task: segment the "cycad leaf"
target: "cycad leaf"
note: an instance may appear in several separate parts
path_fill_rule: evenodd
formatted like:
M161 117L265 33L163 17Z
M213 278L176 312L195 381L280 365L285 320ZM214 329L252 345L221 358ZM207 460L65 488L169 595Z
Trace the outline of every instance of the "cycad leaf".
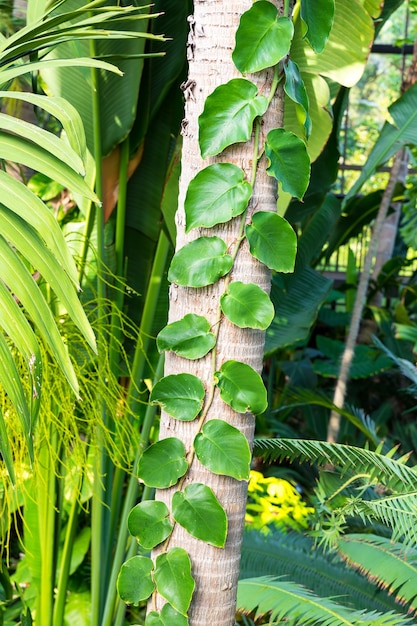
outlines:
M395 495L375 500L358 502L357 507L358 513L377 520L388 526L392 531L392 541L401 541L403 548L410 545L417 546L417 528L416 524L417 512L417 492Z

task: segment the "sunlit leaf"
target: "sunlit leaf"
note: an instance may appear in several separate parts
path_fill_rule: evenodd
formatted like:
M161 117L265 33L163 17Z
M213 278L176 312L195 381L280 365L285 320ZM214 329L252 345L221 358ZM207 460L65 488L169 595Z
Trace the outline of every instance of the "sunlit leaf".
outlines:
M200 462L212 472L218 474L230 476L239 480L247 480L249 476L251 455L248 442L245 436L236 428L222 420L212 419L207 422L203 427L201 432L197 434L194 444L196 455Z
M192 483L186 487L183 491L176 491L173 496L172 503L172 511L175 520L182 526L193 536L217 547L224 547L227 534L227 515L211 489L206 485L199 483Z
M283 218L275 213L265 212L256 212L252 218L252 223L246 227L246 234L249 244L251 254L269 268L279 272L292 272L294 268L297 244L296 234L288 222Z
M170 535L173 526L169 518L169 510L164 502L153 500L143 501L136 505L131 511L128 518L128 525L129 531L137 540L142 547L149 550L161 543Z
M200 171L189 184L185 200L186 232L196 227L204 227L209 228L217 224L227 222L234 217L243 213L247 206L253 189L245 177L244 172L238 167L230 163L215 163Z
M248 327L264 330L270 325L274 316L274 308L268 295L257 285L253 283L246 284L239 281L230 282L228 289L220 298L220 305L223 312L232 323L242 328Z
M177 251L172 260L168 275L169 280L179 285L199 288L215 283L220 278L229 272L233 264L233 259L227 252L227 245L220 237L199 237L199 238L187 244Z
M210 324L205 317L194 314L187 314L183 318L164 327L157 337L157 347L160 352L170 350L182 357L190 359L198 359L206 355L215 346L215 336L210 330Z
M148 486L162 489L167 488L177 483L178 479L185 474L188 468L188 464L185 455L185 450L183 442L179 438L172 437L164 439L153 444L145 450L140 460L138 470L138 474L141 480Z
M236 411L240 413L244 413L250 411L256 415L265 411L267 407L267 394L261 377L253 368L246 364L232 360L224 362L215 375L216 383L220 390L220 395L223 401L229 405Z
M202 158L215 155L221 152L227 147L235 143L248 141L251 135L255 118L264 114L268 106L268 102L265 96L258 94L258 87L247 79L237 78L219 86L206 99L203 112L199 117L199 141Z
M333 23L335 7L335 0L301 0L301 16L307 27L306 37L314 51L318 53L322 51L328 39Z
M191 574L191 565L189 557L186 551L181 548L172 548L166 553L159 555L156 559L156 566L154 576L158 593L162 596L178 611L183 615L186 616L190 605L195 586L195 582Z
M187 421L193 420L201 410L205 394L205 390L203 384L199 378L191 374L183 373L169 375L161 379L153 388L150 397L150 402L154 404L159 404L168 414L177 419Z
M153 592L155 587L151 574L154 566L152 561L149 557L141 556L134 556L126 561L122 566L118 576L117 585L118 592L121 598L125 603L135 605L142 601L147 599Z
M265 153L268 159L269 163L267 170L268 174L275 177L282 185L283 190L290 193L297 198L301 200L308 186L310 175L310 161L305 144L301 139L294 134L281 128L269 131L265 147Z

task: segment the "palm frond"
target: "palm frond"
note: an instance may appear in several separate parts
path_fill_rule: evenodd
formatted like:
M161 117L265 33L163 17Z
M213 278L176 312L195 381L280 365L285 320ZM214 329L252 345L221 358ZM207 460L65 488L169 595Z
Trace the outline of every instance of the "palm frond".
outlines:
M352 446L313 440L283 439L256 439L254 447L254 454L268 461L283 460L293 461L299 460L322 465L328 464L340 468L342 475L351 473L368 475L368 480L378 482L399 493L414 491L417 480L417 470L405 465L403 459L395 459L380 453Z
M245 612L251 612L256 611L256 618L265 614L271 614L271 623L277 623L285 618L305 625L312 624L321 624L325 626L346 626L366 624L377 626L388 626L412 624L411 619L399 614L392 613L380 614L372 612L352 610L338 604L331 599L319 597L300 585L280 579L265 577L258 577L239 581L237 602L238 610Z

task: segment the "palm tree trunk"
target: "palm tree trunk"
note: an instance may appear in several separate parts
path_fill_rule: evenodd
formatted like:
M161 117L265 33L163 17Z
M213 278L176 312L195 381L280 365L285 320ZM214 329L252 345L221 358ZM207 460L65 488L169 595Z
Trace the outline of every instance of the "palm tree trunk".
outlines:
M177 249L201 234L217 235L231 245L237 241L239 223L237 219L209 230L197 229L185 235L184 200L189 181L204 167L216 161L227 161L243 168L249 179L252 169L253 143L234 145L217 158L201 159L198 143L198 116L202 112L205 99L218 85L240 76L232 62L231 55L234 45L234 36L241 14L252 6L252 0L220 0L216 2L194 1L195 14L189 18L190 32L188 49L189 75L187 83L183 86L185 97L185 117L183 121L183 135L184 139L177 225ZM189 614L190 626L232 626L235 622L236 593L247 490L246 482L212 474L195 459L183 487L192 482L201 482L211 487L226 511L228 518L228 535L225 549L219 549L193 538L177 524L168 547L181 546L190 555L196 588ZM238 328L219 315L219 298L224 288L224 279L214 285L200 289L183 288L172 284L170 293L169 323L174 322L190 312L204 315L219 333L214 364L211 356L195 361L188 361L168 352L164 375L188 372L200 377L208 390L212 382L214 372L228 359L245 362L259 372L262 368L264 341L264 332ZM250 255L248 245L242 243L233 270L233 280L256 283L268 293L271 272ZM250 414L237 414L220 400L216 392L206 419L220 418L240 429L252 444L254 432L254 417ZM276 185L261 165L247 219L257 210L276 211ZM175 421L164 413L161 418L160 439L175 435L183 441L187 450L191 450L196 428L193 423ZM283 101L281 92L263 120L260 142L270 129L283 125ZM267 94L274 73L270 70L249 77ZM169 507L174 489L157 491L157 499L166 501ZM158 597L157 605L163 605L163 599Z

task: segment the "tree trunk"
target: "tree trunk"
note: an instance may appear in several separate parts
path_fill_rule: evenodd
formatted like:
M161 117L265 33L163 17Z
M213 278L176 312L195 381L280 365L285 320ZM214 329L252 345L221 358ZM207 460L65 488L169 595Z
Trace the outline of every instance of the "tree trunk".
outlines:
M177 225L177 250L200 235L220 236L231 246L237 239L239 218L209 230L195 229L185 235L184 199L189 182L202 168L217 161L225 161L240 165L250 180L253 149L252 142L231 146L218 157L202 160L198 144L198 117L202 111L206 97L218 86L240 75L232 63L231 54L234 47L234 37L241 14L252 6L252 0L195 0L194 16L190 16L190 33L188 49L189 77L184 87L185 101L185 117L183 121L183 135L184 139ZM219 549L193 538L177 523L168 547L181 546L190 556L196 587L189 613L190 626L232 626L235 622L236 593L247 490L247 482L210 473L195 458L182 488L193 482L201 482L211 487L228 515L228 534L225 549ZM170 324L190 312L204 315L219 332L214 364L211 355L197 361L188 361L168 352L166 358L165 375L189 372L201 378L207 390L212 385L213 375L226 360L232 359L246 363L259 372L262 368L264 341L264 332L236 327L219 315L219 300L224 288L224 279L211 286L199 290L171 285L169 319ZM232 279L256 283L268 293L270 284L270 271L250 255L246 240L241 246L232 271ZM275 180L265 173L265 156L261 162L247 218L249 222L254 210L275 211L277 192ZM213 402L206 419L220 418L240 429L252 445L254 432L254 415L236 413L220 399L216 388ZM161 419L160 439L172 436L180 438L184 442L187 452L191 450L196 431L195 423L176 421L163 413ZM264 118L260 139L262 143L268 131L282 125L283 118L282 93L280 92ZM267 96L273 72L269 70L250 77ZM170 505L174 489L158 491L156 497ZM163 598L157 597L157 609L164 603Z

